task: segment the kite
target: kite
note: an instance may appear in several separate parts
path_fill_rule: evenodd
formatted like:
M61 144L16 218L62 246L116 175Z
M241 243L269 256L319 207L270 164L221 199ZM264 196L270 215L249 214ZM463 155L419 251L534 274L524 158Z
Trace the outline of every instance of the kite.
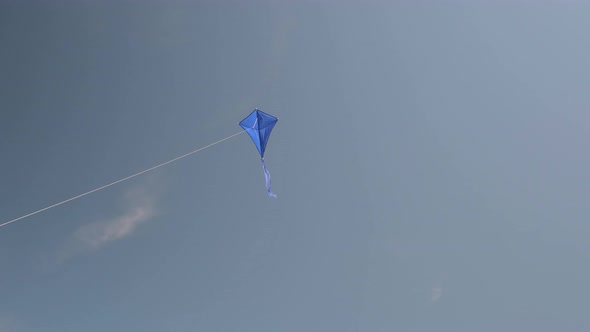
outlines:
M262 164L266 180L267 193L272 197L277 197L271 190L271 178L264 161L264 154L270 134L278 119L257 109L255 109L251 114L239 123L239 124L250 136L257 147L262 159ZM120 183L154 170L212 147L243 133L243 131L239 132L174 158L120 179L58 202L48 206L4 222L0 223L0 227L2 227L67 203L99 191L103 190Z
M249 135L251 137L259 152L261 157L263 170L265 175L267 192L272 198L277 196L271 191L271 176L267 169L264 158L264 154L271 131L279 119L255 108L252 113L242 120L239 124Z

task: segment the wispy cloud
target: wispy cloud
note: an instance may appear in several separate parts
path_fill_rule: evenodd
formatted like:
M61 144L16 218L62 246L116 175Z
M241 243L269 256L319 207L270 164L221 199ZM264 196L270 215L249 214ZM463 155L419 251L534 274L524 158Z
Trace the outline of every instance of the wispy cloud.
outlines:
M155 200L146 187L132 189L125 194L123 202L123 212L119 215L114 217L96 221L90 223L82 226L72 233L70 238L58 254L58 261L64 261L82 253L96 250L112 242L124 239L129 236L142 224L153 218L155 214Z
M75 236L76 239L90 249L96 249L112 241L121 239L129 235L141 224L149 220L153 215L153 207L148 205L131 208L121 216L109 220L96 222L82 227L76 231Z
M430 302L433 303L437 302L442 296L443 295L443 291L442 287L433 287L431 291L431 295Z
M89 249L97 249L110 242L122 239L133 233L139 225L149 220L154 216L155 210L154 200L146 188L136 188L127 192L125 196L125 208L123 213L116 217L91 223L83 226L74 233L74 237L80 244Z

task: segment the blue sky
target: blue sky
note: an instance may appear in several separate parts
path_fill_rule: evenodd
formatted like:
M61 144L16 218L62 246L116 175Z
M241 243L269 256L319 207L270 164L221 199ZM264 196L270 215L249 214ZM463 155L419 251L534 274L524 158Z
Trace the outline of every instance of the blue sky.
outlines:
M186 2L68 2L0 3L0 176L0 221L6 221L114 181L241 131L237 123L256 107L280 118L265 153L277 199L267 197L258 153L247 135L240 135L177 162L0 229L0 332L66 331L587 331L590 327L586 312L590 275L588 153L590 95L586 92L590 75L589 5L578 2L368 2Z

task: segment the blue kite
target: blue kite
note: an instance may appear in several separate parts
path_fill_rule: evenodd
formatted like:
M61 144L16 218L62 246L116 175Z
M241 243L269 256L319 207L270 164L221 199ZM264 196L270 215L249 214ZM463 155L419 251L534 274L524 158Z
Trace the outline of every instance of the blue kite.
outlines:
M276 197L276 196L271 190L271 177L264 162L264 154L271 131L279 119L257 109L253 109L255 110L238 124L250 135L260 154L263 168L266 180L266 186L269 196Z

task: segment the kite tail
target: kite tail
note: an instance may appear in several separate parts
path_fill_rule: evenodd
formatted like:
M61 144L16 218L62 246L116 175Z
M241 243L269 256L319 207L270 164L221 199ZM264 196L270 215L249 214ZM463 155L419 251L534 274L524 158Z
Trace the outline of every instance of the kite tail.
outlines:
M267 169L264 159L263 157L262 160L262 166L264 171L266 182L266 186L268 194L268 195L272 197L276 197L276 195L272 192L271 187L271 176Z

